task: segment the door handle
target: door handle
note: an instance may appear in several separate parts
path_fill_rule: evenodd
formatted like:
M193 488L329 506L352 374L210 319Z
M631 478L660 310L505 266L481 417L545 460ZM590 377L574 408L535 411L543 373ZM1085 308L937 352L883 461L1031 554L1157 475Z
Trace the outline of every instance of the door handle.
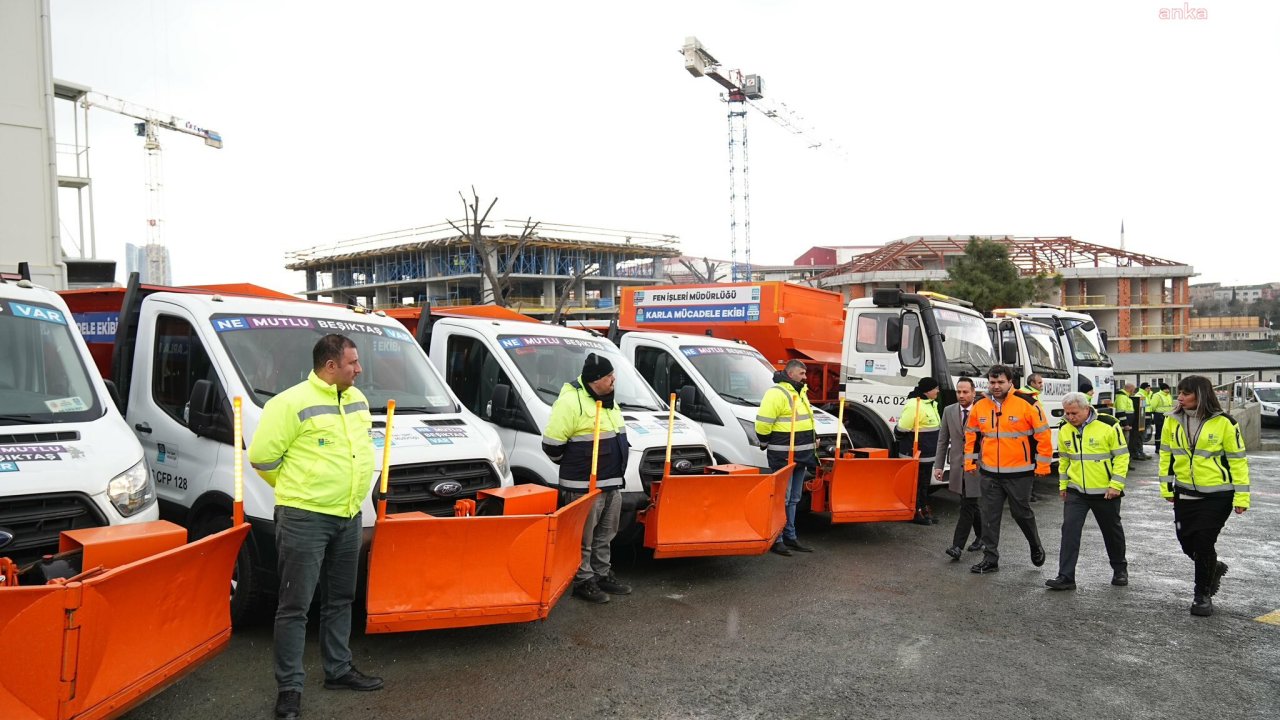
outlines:
M148 423L144 422L140 423L136 423L134 427L136 431L148 434L152 433L152 429Z

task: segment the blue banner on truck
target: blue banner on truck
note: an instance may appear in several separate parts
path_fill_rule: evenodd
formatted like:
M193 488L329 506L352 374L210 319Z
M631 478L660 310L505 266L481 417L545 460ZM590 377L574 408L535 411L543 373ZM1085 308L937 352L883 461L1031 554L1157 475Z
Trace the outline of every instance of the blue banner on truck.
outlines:
M86 343L110 343L114 342L119 320L119 312L89 312L87 313L74 313L73 317Z

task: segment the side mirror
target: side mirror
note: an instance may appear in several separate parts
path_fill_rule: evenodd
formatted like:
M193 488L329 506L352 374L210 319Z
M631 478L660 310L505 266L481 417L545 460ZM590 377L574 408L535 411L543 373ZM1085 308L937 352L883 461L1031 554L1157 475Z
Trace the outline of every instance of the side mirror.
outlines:
M104 382L110 398L119 412L123 415L125 413L125 409L117 387L113 380L106 379Z
M691 417L695 410L696 412L698 406L697 397L697 391L695 387L691 385L686 385L677 390L677 404L676 411Z
M188 403L187 411L188 428L198 436L205 437L229 444L233 443L231 424L224 416L224 409L219 406L217 391L212 382L205 378L194 383Z
M505 384L497 384L494 388L491 398L487 404L485 409L486 418L495 423L501 424L507 421L510 415L510 387Z
M890 317L887 323L886 338L886 347L889 352L900 352L902 345L903 322L901 316Z
M1001 362L1006 365L1015 366L1019 365L1018 352L1018 345L1016 339L1008 339L1001 342Z

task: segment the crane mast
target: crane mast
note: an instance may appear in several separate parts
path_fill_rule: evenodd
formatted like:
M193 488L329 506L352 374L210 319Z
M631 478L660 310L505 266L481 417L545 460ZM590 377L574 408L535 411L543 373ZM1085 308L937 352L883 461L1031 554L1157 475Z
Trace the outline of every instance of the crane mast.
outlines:
M687 71L695 77L708 77L724 88L721 98L726 104L728 124L731 274L733 281L750 281L752 275L749 166L749 151L747 125L747 106L752 108L792 134L802 136L812 149L823 147L842 152L838 145L817 135L804 119L781 102L771 102L764 97L762 79L758 74L745 75L738 69L724 69L719 61L694 37L687 37L681 50ZM742 263L737 260L740 238L744 259Z

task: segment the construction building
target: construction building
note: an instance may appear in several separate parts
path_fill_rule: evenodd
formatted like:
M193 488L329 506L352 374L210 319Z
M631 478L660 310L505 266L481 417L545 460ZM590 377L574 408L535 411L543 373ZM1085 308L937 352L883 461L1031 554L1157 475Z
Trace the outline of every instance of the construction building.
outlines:
M1063 281L1049 301L1066 309L1089 313L1107 334L1113 352L1182 352L1189 349L1191 301L1188 282L1195 272L1190 265L1064 237L1030 237L996 236L989 238L1008 246L1010 259L1025 276L1058 275ZM847 299L869 297L877 287L897 287L911 291L922 289L925 283L946 281L951 267L965 252L970 236L914 236L895 241L859 256L818 276L819 286L843 293Z
M1218 350L1244 350L1268 352L1276 350L1276 331L1271 328L1265 318L1254 316L1200 316L1190 318L1191 349L1211 351Z
M509 268L508 307L532 315L551 314L562 296L569 298L564 311L575 316L607 316L615 312L622 285L648 285L669 281L663 277L667 260L680 256L679 241L675 236L539 222L531 238L518 249L525 221L504 220L487 223L482 234L484 250L478 252L469 239L452 226L467 227L463 220L385 233L287 253L286 268L306 272L306 298L379 309L420 305L425 302L444 305L492 303L494 288L480 255L485 252L499 280Z

